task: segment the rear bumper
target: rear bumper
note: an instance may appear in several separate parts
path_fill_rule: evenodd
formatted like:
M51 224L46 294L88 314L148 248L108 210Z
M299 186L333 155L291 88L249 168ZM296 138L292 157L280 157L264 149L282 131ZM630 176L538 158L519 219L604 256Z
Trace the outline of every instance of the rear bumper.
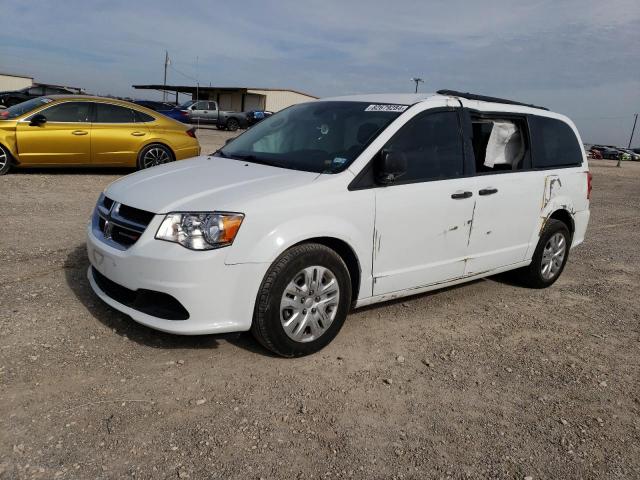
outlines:
M176 160L181 160L199 156L201 152L201 148L199 144L198 145L177 149L175 150L175 154Z
M590 216L590 210L583 210L574 214L574 231L572 243L571 248L577 246L583 242L585 237L588 224Z

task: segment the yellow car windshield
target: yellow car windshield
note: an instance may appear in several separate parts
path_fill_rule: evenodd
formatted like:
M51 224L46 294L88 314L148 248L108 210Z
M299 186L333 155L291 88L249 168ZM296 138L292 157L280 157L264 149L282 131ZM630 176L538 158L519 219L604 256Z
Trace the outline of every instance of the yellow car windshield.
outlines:
M54 100L50 98L46 97L39 97L15 105L3 110L0 110L0 120L5 120L14 119L39 107Z

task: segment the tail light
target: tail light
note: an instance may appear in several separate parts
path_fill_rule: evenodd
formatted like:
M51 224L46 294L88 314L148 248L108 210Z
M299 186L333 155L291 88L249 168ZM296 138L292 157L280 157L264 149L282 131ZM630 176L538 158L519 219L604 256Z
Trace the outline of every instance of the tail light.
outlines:
M591 172L586 172L587 174L587 198L589 201L591 197L592 187L592 176Z
M194 128L188 129L185 133L189 136L193 138L197 138L196 135L196 129Z

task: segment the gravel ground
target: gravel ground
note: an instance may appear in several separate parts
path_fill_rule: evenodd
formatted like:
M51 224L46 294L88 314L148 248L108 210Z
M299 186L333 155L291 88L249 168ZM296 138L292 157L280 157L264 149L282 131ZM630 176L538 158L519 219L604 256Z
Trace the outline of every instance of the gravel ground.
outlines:
M276 358L257 345L249 335L177 337L146 329L100 302L90 291L85 275L88 264L84 248L84 229L99 191L125 171L33 171L0 177L0 478L84 479L131 478L251 479L314 478L412 479L437 478L640 478L640 248L640 164L626 163L621 170L608 161L594 161L592 220L585 244L573 252L562 278L547 291L520 288L506 275L353 312L336 340L317 355L293 360ZM216 148L229 134L212 130L199 132L205 153Z

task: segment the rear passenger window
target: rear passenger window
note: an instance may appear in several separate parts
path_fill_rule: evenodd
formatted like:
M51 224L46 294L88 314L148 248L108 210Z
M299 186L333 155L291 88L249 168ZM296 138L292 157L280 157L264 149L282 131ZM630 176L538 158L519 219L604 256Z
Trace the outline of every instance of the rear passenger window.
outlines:
M530 149L526 131L526 123L524 118L500 118L496 116L486 117L472 115L472 142L475 160L476 173L482 174L506 171L521 170L530 166Z
M124 107L111 104L96 103L96 123L135 123L135 114L134 110Z
M398 152L404 154L407 160L407 173L400 178L400 183L404 183L460 177L463 172L463 148L457 112L442 112L430 113L426 112L409 121L387 144L384 148L389 151Z
M529 116L529 122L533 143L533 157L534 167L539 168L552 168L568 166L578 166L582 164L582 152L576 136L571 127L563 121L551 118L534 116Z

